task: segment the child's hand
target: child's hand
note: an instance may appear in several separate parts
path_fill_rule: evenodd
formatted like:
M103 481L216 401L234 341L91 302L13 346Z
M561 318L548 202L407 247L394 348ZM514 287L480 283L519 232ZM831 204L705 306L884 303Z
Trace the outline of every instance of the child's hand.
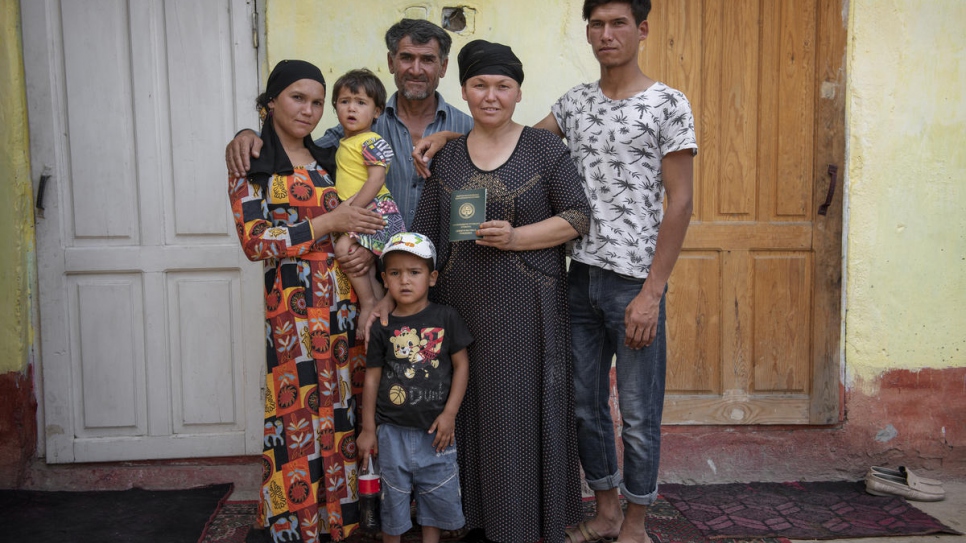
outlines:
M434 438L433 445L437 452L442 452L454 442L455 417L442 412L435 420L428 433L436 433L436 437Z
M356 441L357 447L361 454L360 471L368 466L368 461L370 454L378 455L378 444L376 435L374 431L363 430L359 435Z

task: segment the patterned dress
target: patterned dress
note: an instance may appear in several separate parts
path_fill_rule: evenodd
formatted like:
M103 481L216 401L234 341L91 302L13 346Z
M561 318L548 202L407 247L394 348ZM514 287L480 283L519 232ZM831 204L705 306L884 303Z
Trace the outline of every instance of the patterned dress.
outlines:
M576 170L561 139L545 131L525 128L512 155L505 164L490 172L478 170L470 160L465 136L446 145L434 159L432 176L426 183L412 228L430 237L437 246L440 276L433 294L435 301L455 307L465 320L476 341L468 347L470 370L468 389L457 418L456 434L464 509L468 528L485 528L486 537L501 543L564 542L565 527L581 519L578 457L573 412L573 385L564 246L528 251L504 251L477 245L472 241L449 242L450 195L455 189L487 188L486 220L508 220L515 228L556 216L564 218L581 234L588 229L589 208Z
M242 178L229 180L229 194L237 231L243 249L248 259L264 261L267 359L262 490L257 519L258 526L269 529L273 540L311 542L342 539L357 527L359 515L356 490L357 458L355 443L356 395L361 394L365 358L363 346L355 344L354 320L357 311L348 279L337 265L330 235L315 240L309 220L340 205L328 172L313 165L296 168L291 175L274 175L260 182Z

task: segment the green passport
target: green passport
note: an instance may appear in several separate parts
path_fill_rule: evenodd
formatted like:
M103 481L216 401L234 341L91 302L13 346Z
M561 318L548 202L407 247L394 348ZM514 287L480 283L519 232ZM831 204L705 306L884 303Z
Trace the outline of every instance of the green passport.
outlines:
M454 191L451 195L451 209L449 241L473 240L477 239L475 232L481 223L485 221L486 193L486 188L466 189Z

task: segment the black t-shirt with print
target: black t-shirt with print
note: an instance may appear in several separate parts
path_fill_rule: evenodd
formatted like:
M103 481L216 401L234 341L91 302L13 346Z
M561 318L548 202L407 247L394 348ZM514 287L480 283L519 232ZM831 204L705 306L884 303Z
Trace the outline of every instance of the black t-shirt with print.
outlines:
M448 306L430 303L422 312L401 318L390 314L388 326L382 326L378 320L373 323L367 349L367 367L382 367L376 408L376 422L428 430L444 408L450 391L453 370L450 355L468 346L474 340L465 323L456 310Z

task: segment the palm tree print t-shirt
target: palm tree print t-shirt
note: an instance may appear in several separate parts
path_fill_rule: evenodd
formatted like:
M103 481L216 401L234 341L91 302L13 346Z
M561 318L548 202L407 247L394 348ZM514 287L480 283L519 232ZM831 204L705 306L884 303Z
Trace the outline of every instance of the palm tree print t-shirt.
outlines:
M550 108L567 140L571 155L584 181L584 188L592 210L590 232L574 242L572 258L577 261L641 279L646 279L653 259L658 232L663 216L664 187L662 180L661 160L669 153L686 149L697 150L694 122L690 105L683 93L658 82L632 97L621 100L611 100L602 93L598 82L576 85Z

